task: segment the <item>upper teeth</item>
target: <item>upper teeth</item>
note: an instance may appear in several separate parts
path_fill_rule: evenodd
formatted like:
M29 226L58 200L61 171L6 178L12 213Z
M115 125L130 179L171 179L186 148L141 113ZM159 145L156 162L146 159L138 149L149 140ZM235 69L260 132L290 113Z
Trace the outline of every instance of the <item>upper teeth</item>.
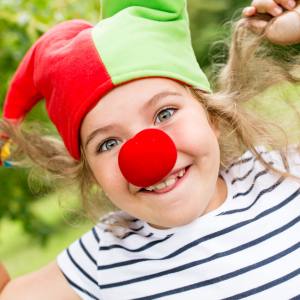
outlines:
M165 188L172 185L177 181L177 177L183 177L183 176L185 173L185 169L183 169L176 174L169 177L169 178L162 182L156 185L154 185L144 188L149 191L158 190Z

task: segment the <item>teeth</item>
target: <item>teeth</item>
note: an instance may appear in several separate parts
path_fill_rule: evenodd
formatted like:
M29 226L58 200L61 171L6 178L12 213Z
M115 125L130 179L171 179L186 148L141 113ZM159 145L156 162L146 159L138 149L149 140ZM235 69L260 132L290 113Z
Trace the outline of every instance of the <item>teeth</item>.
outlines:
M172 179L172 177L163 182L156 185L153 185L146 188L145 189L149 191L158 190L165 188L172 185L177 181L177 177L178 177L182 178L185 173L185 169L182 169L175 178L173 177Z
M183 176L185 173L185 169L184 169L180 171L178 175L178 177L183 177Z
M147 191L153 191L154 189L154 187L152 186L145 188Z
M156 190L162 189L166 187L166 182L163 182L159 184L154 187L155 191Z

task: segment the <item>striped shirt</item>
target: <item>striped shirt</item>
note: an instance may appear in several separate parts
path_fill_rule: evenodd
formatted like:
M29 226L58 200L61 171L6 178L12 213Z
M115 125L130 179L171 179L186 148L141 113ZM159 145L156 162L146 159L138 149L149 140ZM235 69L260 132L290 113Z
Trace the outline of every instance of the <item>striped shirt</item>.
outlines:
M59 266L70 285L82 299L124 300L129 299L244 299L300 299L300 183L290 178L285 179L266 171L265 167L248 151L241 158L220 174L227 184L228 192L225 202L218 208L186 225L164 230L156 229L141 220L132 219L128 232L122 239L105 230L105 225L100 223L61 253L57 259ZM293 174L300 176L300 155L290 149L288 163ZM278 152L263 152L264 158L278 168L284 169L282 160Z

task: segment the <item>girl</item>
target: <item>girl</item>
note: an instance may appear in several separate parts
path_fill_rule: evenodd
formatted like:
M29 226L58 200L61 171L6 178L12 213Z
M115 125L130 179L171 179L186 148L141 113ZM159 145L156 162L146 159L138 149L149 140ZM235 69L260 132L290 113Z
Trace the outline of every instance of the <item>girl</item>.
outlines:
M58 256L57 261L34 273L9 282L3 290L0 299L208 299L238 299L252 296L258 299L295 299L300 297L299 277L300 273L299 254L300 184L299 151L296 146L286 147L287 141L281 139L279 127L263 121L248 109L246 102L269 86L283 81L298 82L294 70L299 65L295 57L294 62L272 58L266 38L278 44L295 44L299 43L300 20L295 2L258 0L243 11L246 18L238 24L234 33L229 58L219 77L218 92L212 93L206 77L197 65L190 43L185 1L161 0L151 1L102 1L103 19L95 28L83 21L72 21L61 24L46 33L29 51L18 68L10 86L4 108L4 118L1 124L3 149L7 149L10 144L17 146L9 158L3 155L2 163L25 164L24 153L36 165L56 175L72 178L80 183L87 208L95 210L91 197L98 198L98 186L119 210L107 216L92 229ZM62 138L65 146L55 139L22 131L19 124L31 107L41 98L45 98L48 113ZM258 13L266 13L262 20L257 18ZM254 37L249 28L261 34Z

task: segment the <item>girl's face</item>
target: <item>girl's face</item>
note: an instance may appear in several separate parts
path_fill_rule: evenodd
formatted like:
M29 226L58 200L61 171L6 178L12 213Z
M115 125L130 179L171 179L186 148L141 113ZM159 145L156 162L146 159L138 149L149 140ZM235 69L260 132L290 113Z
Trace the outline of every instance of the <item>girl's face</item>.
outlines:
M226 196L226 189L224 181L218 176L220 160L219 146L217 138L219 133L217 127L209 122L202 106L185 87L172 80L163 78L148 78L133 81L117 87L104 96L92 110L86 115L81 128L81 141L87 160L95 178L105 193L114 204L122 210L159 228L181 226L189 223L198 217L216 208L222 204ZM123 144L145 128L156 128L162 130L171 137L177 147L177 161L170 174L177 170L189 167L184 175L170 191L164 193L146 192L128 182L122 175L118 165L118 154Z

